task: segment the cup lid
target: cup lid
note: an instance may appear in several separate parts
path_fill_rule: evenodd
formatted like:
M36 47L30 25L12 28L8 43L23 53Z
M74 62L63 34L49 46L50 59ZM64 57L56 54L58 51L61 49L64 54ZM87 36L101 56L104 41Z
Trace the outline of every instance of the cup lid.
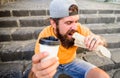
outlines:
M40 44L47 45L59 45L60 43L59 39L58 39L53 36L48 36L50 37L45 37L40 39L39 42Z

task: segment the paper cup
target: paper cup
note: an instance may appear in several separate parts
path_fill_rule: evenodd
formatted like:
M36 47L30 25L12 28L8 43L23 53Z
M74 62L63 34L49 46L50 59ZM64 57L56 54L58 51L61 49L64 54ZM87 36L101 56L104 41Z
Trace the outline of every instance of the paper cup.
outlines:
M47 57L42 60L43 61L53 57L57 57L59 47L60 41L52 36L48 37L42 38L39 40L40 48L40 52L48 52L49 54Z

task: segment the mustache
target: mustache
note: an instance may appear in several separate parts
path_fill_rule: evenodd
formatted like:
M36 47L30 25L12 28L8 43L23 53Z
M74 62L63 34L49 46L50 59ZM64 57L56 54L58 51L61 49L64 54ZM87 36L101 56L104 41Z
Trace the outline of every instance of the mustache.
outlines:
M62 45L63 46L68 49L69 48L73 46L74 44L74 39L73 38L69 39L68 36L68 35L72 34L70 35L73 35L73 33L77 32L77 31L71 28L63 35L61 33L60 35L59 28L56 29L57 35L57 36L60 40Z
M76 31L77 33L77 30L71 29L70 29L66 32L66 36L68 34L69 35L73 35Z

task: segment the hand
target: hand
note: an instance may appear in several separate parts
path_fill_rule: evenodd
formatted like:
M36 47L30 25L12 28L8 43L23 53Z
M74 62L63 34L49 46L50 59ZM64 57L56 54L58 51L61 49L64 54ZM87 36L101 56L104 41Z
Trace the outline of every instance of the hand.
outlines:
M36 78L53 78L53 77L57 70L58 64L59 66L58 58L54 57L52 58L41 62L41 60L47 56L48 56L48 53L46 52L42 52L44 53L37 54L33 56L32 61L32 71L34 74Z
M100 36L98 36L93 34L91 35L90 35L84 38L86 39L84 41L87 48L87 49L91 50L95 50L96 49L98 45L104 45L104 44Z

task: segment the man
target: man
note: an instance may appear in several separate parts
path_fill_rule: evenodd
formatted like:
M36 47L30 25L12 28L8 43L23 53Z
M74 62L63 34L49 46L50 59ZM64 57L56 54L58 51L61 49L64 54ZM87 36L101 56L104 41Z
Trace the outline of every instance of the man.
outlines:
M51 25L44 28L42 32L39 35L38 39L36 43L35 50L35 54L32 59L32 68L29 74L29 78L58 78L58 76L62 73L66 74L72 77L73 78L109 78L109 77L104 71L89 63L79 59L80 60L76 60L75 55L76 57L76 51L77 47L75 46L74 45L74 40L72 37L73 33L76 32L77 32L82 35L86 37L85 38L84 42L88 50L93 50L99 45L105 45L105 42L101 37L94 34L86 27L80 25L82 24L78 23L79 20L78 9L77 3L73 0L53 0L50 5L50 23ZM61 43L59 47L58 56L58 58L54 57L47 60L43 62L44 61L40 61L49 55L48 52L40 52L39 46L40 47L39 43L39 39L45 37L50 37L48 36L53 36L56 38L60 39Z

